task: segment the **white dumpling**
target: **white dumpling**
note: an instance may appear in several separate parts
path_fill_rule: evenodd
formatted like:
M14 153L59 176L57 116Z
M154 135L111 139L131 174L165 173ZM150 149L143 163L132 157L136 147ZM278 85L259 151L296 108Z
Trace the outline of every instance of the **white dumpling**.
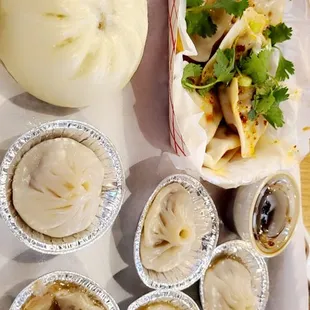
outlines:
M219 102L218 98L214 92L210 91L203 96L200 95L196 92L190 92L191 97L196 104L204 113L199 122L200 126L206 131L207 139L207 144L213 138L223 116Z
M70 292L63 290L55 294L56 300L60 310L74 310L72 309L81 310L101 310L105 309L104 307L95 305L93 301L84 293L80 292Z
M190 195L182 185L174 183L162 188L155 198L149 210L145 219L141 240L141 245L140 252L142 264L146 269L153 270L157 272L165 272L171 270L181 264L185 257L190 251L195 240L195 226L193 218L193 204Z
M252 288L252 283L251 274L244 265L232 259L223 259L207 270L205 277L204 288L204 299L208 309L217 310L255 310L256 308L257 300Z
M204 158L203 166L209 168L213 170L218 170L223 168L233 157L240 149L240 141L239 137L226 127L224 126L220 126L217 131L214 137L207 146L206 151Z
M173 306L168 304L169 303L157 303L157 304L146 306L146 307L142 309L145 310L177 310L177 308Z
M59 138L42 142L28 151L21 160L16 169L13 180L13 200L14 206L21 217L30 227L39 232L52 237L65 237L84 230L89 227L97 214L100 201L100 195L102 187L104 175L103 165L93 151L87 147L69 138Z
M248 114L252 107L251 103L255 89L252 87L239 87L237 78L234 78L228 87L221 86L219 93L220 102L226 123L238 132L241 143L241 156L244 158L248 158L253 156L255 152L255 147L259 140L266 130L268 124L264 117L260 115L254 120L249 120Z
M225 9L216 9L209 12L213 22L217 25L217 31L213 36L204 38L198 35L193 35L191 38L196 48L197 52L197 56L189 56L194 60L200 62L206 62L210 58L213 48L218 41L223 38L224 35L228 32L231 27L233 17L226 13ZM209 0L205 2L215 2Z

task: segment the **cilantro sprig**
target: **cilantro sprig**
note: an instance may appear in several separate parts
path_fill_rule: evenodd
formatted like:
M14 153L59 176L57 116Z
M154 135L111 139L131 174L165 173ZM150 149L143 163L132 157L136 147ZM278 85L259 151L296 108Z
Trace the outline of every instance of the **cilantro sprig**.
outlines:
M216 33L217 29L217 25L213 21L210 14L210 11L216 9L224 9L227 13L236 17L241 17L244 11L249 5L248 0L216 0L213 4L207 3L203 0L187 0L186 20L187 26L187 31L190 36L196 34L204 38L211 37Z
M279 23L278 25L274 26L269 26L267 30L265 32L265 36L270 38L272 46L274 46L278 43L282 43L283 42L291 39L292 35L292 28L287 26L285 23Z
M275 128L282 127L284 124L283 113L280 107L280 103L287 100L289 98L288 91L288 87L278 86L274 86L274 85L266 89L262 92L257 91L252 103L253 109L250 111L249 116L250 119L253 120L261 113L267 121Z
M275 128L284 126L283 113L280 107L280 103L287 100L289 97L288 92L288 88L281 85L280 83L289 77L288 73L293 72L290 63L287 67L287 63L283 59L279 61L277 71L275 76L271 76L269 73L269 68L270 58L273 50L266 48L258 54L252 53L238 64L240 72L245 75L251 77L254 88L256 89L254 97L252 101L252 108L248 116L252 120L256 119L258 115L263 115L266 120Z
M282 127L284 123L283 113L279 105L289 98L288 88L282 85L282 82L289 78L295 71L293 63L285 58L277 44L290 39L292 35L292 29L288 27L283 23L274 26L269 26L264 33L266 39L270 39L271 44L267 45L258 53L253 51L247 52L239 57L236 57L236 48L237 42L235 42L232 48L223 50L219 49L216 53L215 60L210 77L203 82L201 77L203 70L201 65L190 63L184 69L182 80L183 87L190 91L196 90L202 95L221 83L228 85L235 75L240 80L240 86L247 87L254 87L255 91L252 100L252 107L248 115L250 120L255 120L260 114L275 128ZM271 75L270 70L270 65L272 54L276 49L279 53L279 59L275 75ZM198 0L190 0L193 5L198 3ZM215 3L221 3L227 0L219 0Z
M280 81L283 81L289 78L289 75L293 75L295 72L294 64L290 61L285 58L284 57L282 51L278 48L277 48L279 51L279 57L278 66L276 72L276 79Z
M211 90L216 84L220 83L224 83L228 84L232 79L236 73L235 62L235 48L223 50L219 49L216 54L216 58L214 66L214 76L208 79L206 84L202 85L197 85L196 80L200 78L202 72L202 68L200 65L191 63L186 65L183 72L183 76L181 82L184 88L190 91L197 90L203 92Z
M271 50L265 49L263 49L260 53L256 54L252 52L250 56L245 59L242 59L240 63L241 67L241 71L246 75L251 77L253 81L254 84L261 84L265 82L268 78L268 70L270 59L271 54Z

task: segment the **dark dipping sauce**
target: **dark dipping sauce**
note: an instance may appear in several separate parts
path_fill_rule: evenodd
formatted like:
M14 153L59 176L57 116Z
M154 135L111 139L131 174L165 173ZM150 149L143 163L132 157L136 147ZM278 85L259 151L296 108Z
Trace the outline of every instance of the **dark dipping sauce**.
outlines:
M254 210L252 221L254 238L255 238L258 248L266 254L273 254L285 246L293 232L295 227L298 215L298 208L296 188L289 178L285 175L281 175L273 178L265 185L257 199Z

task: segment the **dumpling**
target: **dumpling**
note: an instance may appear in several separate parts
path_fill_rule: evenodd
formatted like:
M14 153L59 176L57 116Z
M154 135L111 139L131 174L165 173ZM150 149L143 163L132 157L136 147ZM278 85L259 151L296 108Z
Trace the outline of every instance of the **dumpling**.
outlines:
M90 296L87 293L85 289L73 283L57 281L53 283L46 286L42 283L42 286L40 283L40 295L33 294L21 309L26 310L90 310L107 310L100 302L96 300L92 300ZM33 291L36 292L36 287L33 287ZM45 293L41 294L43 290Z
M214 137L207 146L206 151L204 158L203 166L209 168L213 170L218 170L224 167L233 157L240 149L240 141L239 136L235 134L228 128L224 126L220 126L217 131Z
M223 85L220 87L219 94L220 102L226 123L232 127L233 129L237 131L241 142L241 156L244 158L248 158L253 156L255 152L255 147L261 137L264 133L268 125L268 124L264 117L260 115L254 120L250 120L248 116L252 106L251 102L255 91L254 87L239 87L237 78L234 78L231 82L230 86L227 87Z
M55 297L60 310L70 310L74 309L89 310L102 310L106 308L104 308L100 306L95 305L93 301L84 293L80 292L71 292L63 290L55 294Z
M216 9L209 12L213 22L217 25L217 31L213 36L204 38L198 35L190 36L196 48L197 52L197 56L189 56L194 60L200 62L206 62L210 57L213 49L217 42L221 40L226 33L228 32L231 27L233 17L226 13L225 9ZM215 0L209 0L205 2L213 3Z
M195 240L195 226L193 218L193 204L189 193L183 186L177 183L172 183L161 189L155 198L146 216L142 233L140 253L143 266L147 269L159 272L166 272L176 267L181 264L185 257L190 251Z
M190 92L191 97L196 104L204 113L199 123L201 127L205 129L207 137L207 144L213 138L223 116L219 102L218 98L214 92L210 91L203 96L200 95L196 92Z
M217 310L255 310L256 308L257 300L252 288L252 283L251 274L244 265L233 259L225 258L216 263L216 264L207 270L204 283L204 300L208 309Z
M167 303L158 303L154 304L148 305L138 309L139 310L179 310L179 309Z
M30 227L39 232L52 237L65 237L84 230L89 227L97 214L100 201L100 197L104 176L104 172L103 165L93 151L87 147L69 138L58 138L45 141L35 146L26 153L18 165L13 178L13 203L15 208L21 217Z
M51 310L54 303L54 296L51 294L46 294L42 296L36 296L31 298L22 309L25 310Z

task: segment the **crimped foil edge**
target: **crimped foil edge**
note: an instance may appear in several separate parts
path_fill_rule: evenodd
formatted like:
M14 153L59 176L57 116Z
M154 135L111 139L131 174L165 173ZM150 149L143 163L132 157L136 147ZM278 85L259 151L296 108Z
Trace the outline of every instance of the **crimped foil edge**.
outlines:
M164 290L160 290L154 291L143 296L138 299L128 306L127 310L136 310L143 306L157 302L169 302L173 305L178 307L181 310L199 310L198 306L191 297L182 292L174 290L168 290L162 289Z

